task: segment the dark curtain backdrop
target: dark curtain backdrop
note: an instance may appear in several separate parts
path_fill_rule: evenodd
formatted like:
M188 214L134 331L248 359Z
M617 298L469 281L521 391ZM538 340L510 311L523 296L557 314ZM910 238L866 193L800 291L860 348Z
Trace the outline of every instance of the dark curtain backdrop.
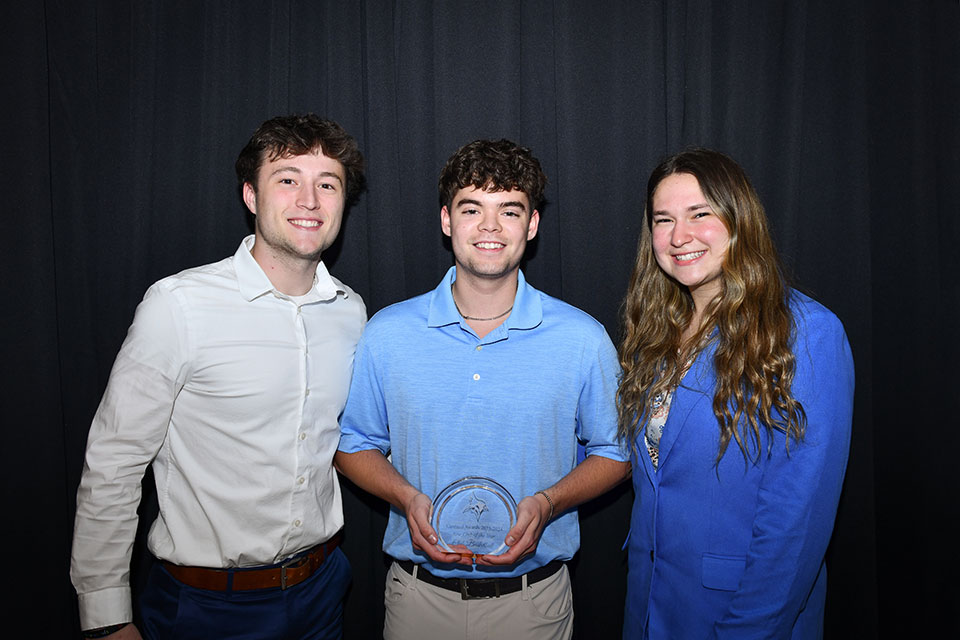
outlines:
M550 178L540 232L524 266L531 283L597 316L613 337L639 230L646 176L661 156L692 143L730 152L747 169L766 204L780 251L799 284L840 315L850 337L857 365L856 411L848 474L829 556L827 637L920 637L958 630L955 545L958 538L958 283L960 5L956 0L860 1L462 1L48 1L10 4L2 22L3 252L3 484L7 622L19 622L39 637L72 638L77 632L76 603L67 575L74 505L87 430L136 305L149 284L164 275L230 255L249 228L231 170L236 155L256 125L272 115L309 110L336 119L358 138L368 160L369 189L351 210L338 243L325 257L333 272L362 294L370 312L433 287L452 260L439 232L436 178L445 159L461 144L480 137L509 137L535 149ZM582 550L574 564L578 638L614 638L619 634L625 577L624 539L632 495L624 486L583 509ZM347 552L356 570L345 617L348 638L377 638L381 627L384 562L379 547L386 512L382 503L346 486ZM134 555L135 586L149 560L143 549L144 522ZM145 521L156 509L149 496L142 507Z

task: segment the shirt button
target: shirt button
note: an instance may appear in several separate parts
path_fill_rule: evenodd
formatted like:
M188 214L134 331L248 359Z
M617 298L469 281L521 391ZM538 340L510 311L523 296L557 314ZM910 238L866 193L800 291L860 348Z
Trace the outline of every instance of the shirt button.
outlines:
M305 396L309 396L310 395L310 391L311 390L307 389L305 391Z
M301 520L298 519L294 521L293 524L296 527L300 527L301 525Z
M305 480L305 478L303 477L299 477L297 481L300 485L304 484Z
M477 346L476 347L476 351L481 351L483 347L481 346L483 345L479 345Z
M654 560L654 552L651 548L650 553L650 559L652 563Z
M307 436L305 432L301 432L299 435L299 439L301 440L305 440Z
M480 379L480 375L477 373L476 372L473 376L473 378L475 381Z

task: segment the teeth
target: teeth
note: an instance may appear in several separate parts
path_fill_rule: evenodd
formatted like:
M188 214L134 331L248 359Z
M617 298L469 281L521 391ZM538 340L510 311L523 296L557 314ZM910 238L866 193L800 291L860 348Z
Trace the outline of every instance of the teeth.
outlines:
M305 227L316 227L320 225L320 222L315 220L291 220L290 222L296 226Z
M475 244L478 248L485 249L498 249L504 246L503 244L494 242L481 242Z
M701 256L707 252L703 250L701 251L693 252L674 256L677 261L687 261L695 259Z

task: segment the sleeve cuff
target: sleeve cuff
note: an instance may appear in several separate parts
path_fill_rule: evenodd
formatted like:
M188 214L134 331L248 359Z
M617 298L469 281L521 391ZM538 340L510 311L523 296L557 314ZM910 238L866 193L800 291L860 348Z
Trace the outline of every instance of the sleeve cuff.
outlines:
M133 621L131 592L128 586L107 588L78 595L80 619L80 627L84 630L93 629L115 624L125 623Z
M602 445L590 446L588 445L585 450L586 456L598 456L610 459L619 462L629 462L630 458L629 451L623 447L618 445Z

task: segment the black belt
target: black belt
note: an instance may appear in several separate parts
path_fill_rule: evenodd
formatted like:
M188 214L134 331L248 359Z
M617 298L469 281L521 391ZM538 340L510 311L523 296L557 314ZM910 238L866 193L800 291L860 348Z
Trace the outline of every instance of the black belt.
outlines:
M520 591L522 587L522 576L506 578L444 578L433 575L420 566L417 573L417 579L437 587L447 590L460 593L463 600L492 598ZM554 560L544 566L534 569L526 574L528 585L534 584L556 574L565 564L559 560ZM412 576L415 564L408 560L395 560L404 571Z

